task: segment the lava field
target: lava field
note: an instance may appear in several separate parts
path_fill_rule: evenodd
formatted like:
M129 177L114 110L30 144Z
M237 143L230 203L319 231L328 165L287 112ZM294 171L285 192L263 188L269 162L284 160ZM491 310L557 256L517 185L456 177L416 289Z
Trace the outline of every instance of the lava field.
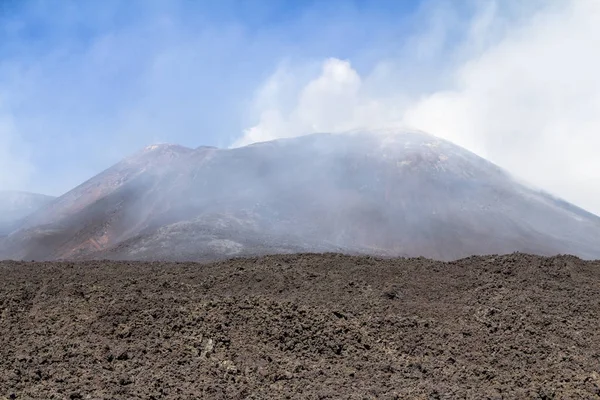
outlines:
M0 399L376 399L561 399L600 399L600 262L584 261L572 256L542 257L519 254L467 258L450 263L423 259L387 259L326 254L299 254L236 259L208 264L186 263L94 261L74 263L0 262Z

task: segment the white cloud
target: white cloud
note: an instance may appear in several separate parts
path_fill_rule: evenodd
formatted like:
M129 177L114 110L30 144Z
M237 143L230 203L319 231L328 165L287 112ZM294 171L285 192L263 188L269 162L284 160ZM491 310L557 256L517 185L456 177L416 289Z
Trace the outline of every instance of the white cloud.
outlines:
M550 8L539 12L527 24L512 28L498 44L487 49L476 58L469 60L456 71L453 88L423 97L407 110L405 121L409 124L447 138L470 149L495 162L528 181L562 196L595 212L600 214L600 158L596 155L600 145L600 56L596 49L600 48L600 2L582 0L565 3L563 7Z
M287 96L281 93L281 88L287 86L284 81L289 81L291 72L281 68L266 82L257 95L259 102L270 105L261 111L259 124L246 130L244 136L234 143L234 147L284 137L292 137L314 132L339 132L362 127L379 127L380 121L386 126L390 125L401 109L397 108L387 98L385 102L364 92L369 88L348 61L331 58L324 62L319 76L311 80L296 93L296 101L291 109L281 108L277 102L267 101L266 97L282 98Z
M358 128L376 128L394 126L409 126L441 136L478 153L532 183L592 211L600 214L600 54L600 2L592 0L542 3L543 8L515 10L509 19L491 3L481 9L466 26L466 39L453 43L445 68L437 68L428 75L416 73L411 78L419 80L417 86L406 73L398 74L393 71L417 71L406 66L412 59L384 60L369 73L361 75L346 61L333 58L324 61L319 75L301 83L289 84L301 68L280 67L259 92L260 103L257 124L246 130L235 146L282 137L295 136L318 131L336 132ZM414 38L408 43L421 54L432 36L425 34L423 41ZM279 107L281 98L287 98L285 107ZM431 90L430 82L437 82L436 90ZM441 41L436 33L436 47ZM288 90L300 85L300 90Z

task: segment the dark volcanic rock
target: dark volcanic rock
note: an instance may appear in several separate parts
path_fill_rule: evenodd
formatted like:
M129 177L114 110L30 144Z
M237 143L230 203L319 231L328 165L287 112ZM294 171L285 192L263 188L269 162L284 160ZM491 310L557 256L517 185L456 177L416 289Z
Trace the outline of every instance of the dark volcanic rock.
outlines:
M304 254L224 261L216 264L115 262L50 263L0 262L0 398L47 399L51 398L136 399L162 398L259 399L485 398L512 399L537 398L599 399L600 395L600 262L586 262L571 256L545 258L520 254L490 257L474 257L449 263L418 259L394 259Z

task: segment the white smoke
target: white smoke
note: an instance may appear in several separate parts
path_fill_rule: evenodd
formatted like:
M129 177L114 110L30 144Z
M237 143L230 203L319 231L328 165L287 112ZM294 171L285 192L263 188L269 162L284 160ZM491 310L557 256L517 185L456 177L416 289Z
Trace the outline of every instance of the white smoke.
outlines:
M398 74L397 70L412 71L405 65L410 60L384 60L371 71L360 74L349 61L331 58L324 61L319 75L301 83L289 84L302 68L281 67L259 90L255 107L259 109L255 125L247 129L234 146L321 131L337 132L358 128L409 127L426 131L450 140L487 158L526 180L600 215L600 158L597 154L600 147L600 82L600 2L592 0L565 1L545 2L538 10L518 9L509 20L490 2L469 22L465 39L452 45L447 57L447 68L437 68L432 74ZM429 32L421 38L414 38L411 49L421 56L441 39ZM437 86L431 91L432 81Z

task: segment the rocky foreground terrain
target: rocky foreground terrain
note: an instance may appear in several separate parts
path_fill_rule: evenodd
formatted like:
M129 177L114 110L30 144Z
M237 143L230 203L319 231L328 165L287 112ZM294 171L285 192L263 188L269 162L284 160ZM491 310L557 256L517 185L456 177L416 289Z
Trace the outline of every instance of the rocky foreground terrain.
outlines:
M116 262L54 263L0 262L0 398L15 399L265 399L373 399L435 399L474 398L505 399L600 399L600 262L584 261L571 256L547 258L518 254L503 256L475 257L447 263L422 259L381 259L330 254L321 255L302 254L231 260L212 264Z

